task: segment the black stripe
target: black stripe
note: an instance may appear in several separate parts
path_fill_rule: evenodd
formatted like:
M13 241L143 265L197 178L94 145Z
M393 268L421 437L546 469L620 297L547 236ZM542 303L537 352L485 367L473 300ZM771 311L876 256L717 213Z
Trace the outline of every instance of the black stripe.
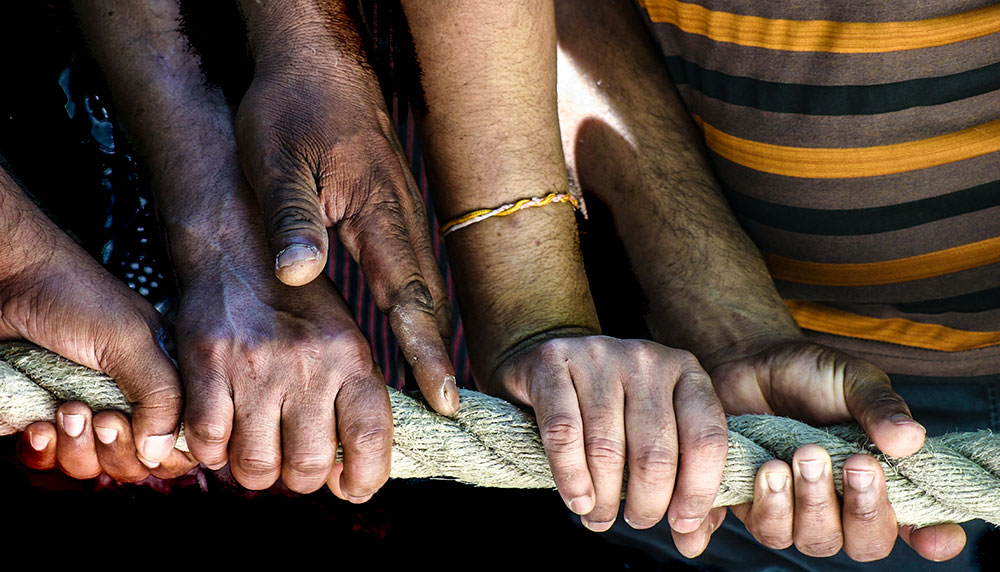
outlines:
M979 95L1000 89L1000 63L951 75L874 85L827 86L779 83L732 75L703 68L678 56L665 57L673 82L691 86L707 96L734 105L746 106L765 111L821 116L872 115L917 107L939 105Z
M940 299L916 302L891 304L891 306L902 312L913 314L937 314L949 312L964 313L972 313L983 312L1000 308L1000 286L982 291Z
M723 189L735 212L739 216L774 228L807 234L839 236L873 234L908 228L993 207L1000 206L1000 180L938 196L889 206L854 209L814 209L776 204L745 195L727 187Z

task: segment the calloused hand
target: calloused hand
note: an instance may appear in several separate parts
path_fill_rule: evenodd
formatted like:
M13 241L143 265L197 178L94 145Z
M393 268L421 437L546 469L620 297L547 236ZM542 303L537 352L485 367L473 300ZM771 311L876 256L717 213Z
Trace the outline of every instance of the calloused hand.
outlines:
M895 516L887 497L883 471L873 456L855 455L846 460L843 469L844 495L842 507L835 494L830 456L822 447L807 444L796 451L791 467L779 459L764 464L758 473L753 504L731 507L753 535L766 546L780 550L794 544L801 553L816 557L831 556L843 549L853 560L868 561L885 558L892 550L898 534L923 557L937 562L955 557L965 545L965 533L959 525L951 524L923 528L897 527ZM882 451L891 456L908 456L924 445L925 429L913 419L903 399L893 391L887 375L874 365L828 347L797 339L774 344L761 352L717 364L712 370L712 379L727 414L780 414L821 426L856 420Z
M5 173L0 172L0 217L4 222L0 261L0 340L28 340L87 367L105 372L115 379L126 398L132 403L133 455L153 469L172 454L182 407L182 392L179 378L165 347L169 342L169 327L152 306L108 273L24 197ZM79 418L60 415L62 427L77 428ZM54 436L49 431L36 435L32 442L40 445Z
M609 529L617 516L625 465L629 470L624 517L633 528L650 528L668 514L675 542L681 551L692 556L704 550L710 533L721 523L726 511L712 509L727 456L727 428L723 412L707 375L692 354L647 341L593 336L557 338L523 347L510 353L494 374L485 390L533 408L558 490L569 508L581 516L584 526L599 532Z
M451 313L444 284L432 249L424 204L397 137L373 73L357 61L330 47L331 40L319 35L308 54L280 66L259 56L254 79L238 109L235 128L243 169L263 208L265 229L278 278L287 285L305 285L319 275L327 261L328 227L335 226L342 243L360 264L377 305L386 313L424 396L436 411L449 415L457 409L458 397L453 369L443 339L450 335Z
M197 459L216 469L229 462L234 476L247 489L267 488L280 477L291 490L304 493L316 490L326 483L338 497L363 503L388 479L392 434L392 420L387 390L378 367L374 364L369 345L356 326L345 303L325 276L299 288L288 287L261 271L258 258L245 262L222 260L211 269L203 269L184 286L177 326L180 368L187 390L185 425L188 444ZM333 464L338 442L344 446L344 463Z

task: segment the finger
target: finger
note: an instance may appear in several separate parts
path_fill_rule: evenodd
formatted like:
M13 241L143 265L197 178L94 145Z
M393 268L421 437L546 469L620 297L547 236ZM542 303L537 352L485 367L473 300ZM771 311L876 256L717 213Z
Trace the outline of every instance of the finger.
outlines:
M154 467L169 455L174 445L183 407L183 396L178 373L163 346L163 341L167 336L165 326L161 325L159 315L149 317L143 329L128 338L113 340L105 347L100 364L102 369L115 379L126 398L132 403L131 424L133 438L139 458L148 467Z
M235 413L229 451L230 469L235 479L246 488L253 490L263 490L274 484L280 475L281 465L280 415L281 399L275 399L265 395L250 393L246 395L234 394ZM257 388L264 392L268 388Z
M712 508L720 485L728 451L728 430L723 410L707 375L692 357L685 362L674 391L674 407L678 422L678 440L680 449L679 470L673 496L669 508L669 521L672 529L683 534L697 529Z
M56 454L57 434L55 426L51 423L45 422L37 422L28 426L18 439L17 450L18 458L28 467L37 470L48 470L56 467Z
M365 377L358 377L342 386L336 398L337 433L343 448L343 463L332 472L329 487L339 497L356 503L365 502L387 481L390 468L392 440L392 415L388 395L380 371L376 368Z
M131 428L127 417L120 412L105 411L95 415L93 419L93 427L96 440L96 448L99 462L105 473L114 480L121 482L137 482L146 478L149 474L149 469L140 462L136 455Z
M693 558L701 554L707 547L714 532L720 527L726 516L726 510L724 506L710 511L709 515L699 524L698 528L689 533L679 533L671 528L671 534L676 548L684 557Z
M281 430L282 434L282 480L289 489L299 493L309 493L319 489L327 480L333 465L336 448L336 439L334 421L334 394L324 395L311 392L298 392L287 396L282 406Z
M914 420L903 398L893 391L889 380L885 373L867 362L852 361L848 363L845 373L845 400L852 415L869 435L880 450L890 456L902 457L915 453L923 445L926 434L924 427Z
M621 379L603 379L602 372L587 371L580 368L570 368L579 401L580 412L583 422L584 446L587 462L594 488L595 500L594 508L582 518L584 525L592 531L602 532L610 528L616 519L620 503L625 464L627 458L625 424L625 392Z
M792 466L794 479L793 483L795 499L795 521L793 529L793 541L799 551L808 556L821 557L831 556L839 552L843 544L840 510L833 483L831 461L829 456L823 448L816 445L806 445L799 448L793 456Z
M952 559L960 554L966 545L966 535L964 529L957 524L943 524L918 529L911 526L904 526L899 528L899 535L906 542L919 554L926 559L937 562L941 562Z
M227 377L211 359L203 359L201 350L195 346L188 348L182 348L181 366L186 384L185 427L185 434L188 446L192 455L212 470L220 468L228 462L228 448L233 429L233 418L234 412L233 397Z
M762 544L773 549L785 549L793 544L794 506L792 484L792 470L785 462L778 460L770 460L759 468L755 482L754 501L744 521L752 535Z
M408 210L411 218L411 241L421 272L425 279L433 301L435 318L440 336L447 342L452 335L453 317L448 292L438 260L434 253L430 228L422 195L397 140L395 147L399 148L397 153L400 163L400 168L404 175L413 200L413 208Z
M167 458L161 462L159 466L151 471L152 475L160 479L175 479L188 473L198 465L198 461L188 453L183 452L175 448Z
M897 535L897 525L895 515L887 497L884 475L878 462L870 455L854 455L846 460L843 467L844 494L842 516L845 553L855 561L866 562L885 558L892 551Z
M85 404L78 402L68 402L59 407L57 414L56 430L57 434L56 455L58 464L67 475L77 479L88 479L96 477L102 472L97 456L91 426L91 410Z
M625 424L629 473L623 517L629 525L637 529L650 528L660 521L666 512L671 499L677 467L677 435L674 420L671 386L663 378L663 372L651 372L642 379L630 380L625 389Z
M310 282L322 273L328 254L328 234L315 175L305 162L293 158L289 152L290 147L279 139L263 135L263 131L257 123L260 118L243 112L254 107L243 103L236 118L236 131L243 170L258 199L263 214L267 236L277 278L288 286L300 286Z
M410 365L422 394L435 411L450 416L458 408L458 396L454 370L440 333L435 312L435 302L416 257L404 211L409 205L390 202L367 207L363 213L341 225L340 235L345 246L360 264L377 305L388 317L406 360Z
M540 435L550 466L555 484L566 506L577 515L586 515L592 511L595 505L595 491L588 465L584 441L584 427L577 395L568 371L564 368L545 364L531 374L528 396L536 417Z

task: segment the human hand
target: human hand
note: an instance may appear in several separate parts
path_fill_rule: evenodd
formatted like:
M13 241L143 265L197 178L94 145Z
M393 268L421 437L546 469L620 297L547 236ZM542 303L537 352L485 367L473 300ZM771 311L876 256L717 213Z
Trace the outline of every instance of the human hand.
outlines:
M374 75L361 61L359 37L351 50L343 46L358 34L351 27L349 37L337 41L327 29L312 33L309 46L290 58L278 54L280 41L257 49L254 80L239 106L235 126L240 155L245 173L263 208L265 229L278 278L290 286L310 283L322 270L327 259L328 241L327 227L336 227L341 242L360 264L377 306L386 313L423 395L436 411L449 415L457 409L458 397L453 370L443 339L450 335L451 315L445 287L432 249L423 202L395 133Z
M817 557L830 556L842 550L855 561L881 560L891 552L898 534L925 559L940 561L956 557L966 542L962 527L951 524L922 528L898 527L886 491L884 475L878 462L870 455L855 455L846 460L843 469L844 496L842 508L835 494L830 456L820 446L806 445L796 451L791 467L779 459L765 463L758 472L753 503L731 508L760 543L779 550L794 545L804 554ZM712 379L727 414L774 414L788 416L820 426L856 420L885 454L900 457L912 454L923 445L925 431L912 417L903 399L892 390L888 377L874 365L832 349L798 339L772 345L760 352L720 363L712 369Z
M194 456L214 470L229 461L233 475L243 486L253 489L268 488L279 476L292 491L310 493L326 483L337 496L357 503L368 499L388 478L391 449L392 421L387 389L369 348L345 304L325 277L297 289L284 285L260 270L259 260L221 262L194 275L183 290L177 326L180 367L187 390L185 421L187 442ZM344 447L344 463L334 465L338 440Z
M557 487L568 508L581 515L584 526L598 532L609 529L617 515L626 462L629 468L624 517L637 530L652 527L667 513L677 549L693 557L706 547L709 535L724 519L724 509L712 510L727 456L728 434L723 411L705 372L691 354L646 341L593 336L558 338L528 344L508 354L484 390L533 408Z
M139 482L151 475L165 480L184 475L198 464L176 448L154 468L150 469L139 461L136 455L131 423L127 416L117 411L105 411L94 414L84 403L68 401L57 410L57 423L39 422L30 425L18 438L17 451L19 459L31 469L48 470L58 466L65 474L78 479L94 478L103 472L117 482Z
M104 270L25 198L5 173L0 172L0 217L4 237L0 246L0 340L28 340L80 364L110 374L132 406L133 455L149 467L154 468L171 456L181 410L182 394L178 375L164 347L169 341L167 324L150 305ZM71 426L79 425L70 417ZM43 440L39 432L38 444Z

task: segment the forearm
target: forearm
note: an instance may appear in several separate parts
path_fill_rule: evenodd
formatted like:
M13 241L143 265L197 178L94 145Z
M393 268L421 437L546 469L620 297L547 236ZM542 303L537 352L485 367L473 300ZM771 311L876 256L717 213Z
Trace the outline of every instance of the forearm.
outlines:
M48 256L55 247L53 242L63 240L66 236L51 232L54 227L31 200L27 197L0 163L0 288L4 287L10 280L27 268Z
M426 2L411 0L403 2L420 61L427 110L422 122L440 220L449 220L473 210L514 202L519 199L567 192L566 174L559 136L555 96L555 36L551 2ZM512 216L491 218L449 234L448 250L460 296L475 373L482 384L486 381L507 353L527 339L557 332L578 335L599 331L580 255L574 214L565 203L523 210Z
M775 289L759 253L732 215L708 164L698 134L647 35L639 16L628 2L609 3L601 1L584 8L574 2L559 2L560 48L565 57L566 69L560 69L560 89L566 148L576 151L572 161L581 186L597 195L609 207L643 290L648 294L650 306L647 320L656 341L694 352L708 369L733 351L751 352L758 346L801 335Z
M95 59L100 63L113 95L114 104L133 143L149 168L153 189L166 224L173 257L182 286L210 266L218 268L220 261L237 262L228 266L258 273L258 278L269 278L269 263L262 231L258 210L251 194L245 191L237 158L232 126L232 114L220 91L207 87L196 57L179 28L178 2L115 0L77 1L79 19Z

